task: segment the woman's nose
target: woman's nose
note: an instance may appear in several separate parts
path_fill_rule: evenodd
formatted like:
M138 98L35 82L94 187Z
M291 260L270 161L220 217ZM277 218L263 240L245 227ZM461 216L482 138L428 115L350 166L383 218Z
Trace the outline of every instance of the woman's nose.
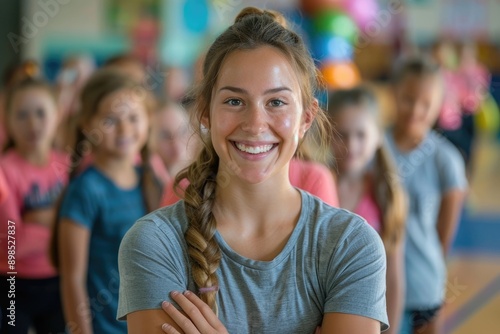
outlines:
M250 105L245 112L242 128L245 131L252 134L258 134L263 132L268 126L267 119L267 115L265 111L261 106L257 105Z

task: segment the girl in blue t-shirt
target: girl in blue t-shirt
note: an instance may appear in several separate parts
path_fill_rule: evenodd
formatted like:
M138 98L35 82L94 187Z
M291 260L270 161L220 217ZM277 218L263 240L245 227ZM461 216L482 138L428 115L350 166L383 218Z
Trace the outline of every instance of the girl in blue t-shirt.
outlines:
M74 173L92 152L92 163L80 175L72 178L62 201L59 213L57 258L61 273L61 284L63 304L68 330L73 333L127 333L126 324L116 320L119 283L118 266L118 249L122 238L136 220L157 207L160 196L151 169L145 164L140 168L136 167L137 157L141 152L142 161L148 161L148 137L151 108L149 95L132 79L114 70L106 69L96 73L83 88L81 99L82 107L77 140L71 161Z

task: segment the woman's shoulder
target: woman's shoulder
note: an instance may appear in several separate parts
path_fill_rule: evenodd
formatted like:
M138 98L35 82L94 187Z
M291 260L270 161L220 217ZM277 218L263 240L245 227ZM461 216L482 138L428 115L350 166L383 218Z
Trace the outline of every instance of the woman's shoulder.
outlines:
M385 257L384 248L382 241L378 233L360 216L344 209L332 207L324 203L311 195L305 194L310 197L306 200L311 204L306 208L309 212L305 212L308 218L304 233L304 244L308 244L312 252L317 252L318 256L320 262L339 264L339 262L368 257L376 259Z
M362 217L347 210L330 206L314 196L311 195L306 192L302 192L305 197L306 208L307 212L305 213L309 220L308 228L313 230L321 238L336 239L339 241L346 238L353 233L358 234L368 235L370 238L373 233L377 238L378 236L376 233L367 223Z
M127 234L136 239L143 239L145 236L150 242L152 237L157 241L168 240L173 241L175 240L181 244L184 240L184 234L188 226L187 219L184 208L184 201L182 200L173 205L162 207L146 215L138 220L131 228Z

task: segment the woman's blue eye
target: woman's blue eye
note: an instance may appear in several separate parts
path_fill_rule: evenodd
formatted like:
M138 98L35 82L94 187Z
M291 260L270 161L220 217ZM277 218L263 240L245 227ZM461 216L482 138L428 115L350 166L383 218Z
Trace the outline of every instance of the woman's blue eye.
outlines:
M241 100L235 99L229 99L225 101L225 103L231 106L240 106L241 104Z
M273 107L279 107L284 105L286 104L282 101L277 99L275 100L270 101L270 105Z

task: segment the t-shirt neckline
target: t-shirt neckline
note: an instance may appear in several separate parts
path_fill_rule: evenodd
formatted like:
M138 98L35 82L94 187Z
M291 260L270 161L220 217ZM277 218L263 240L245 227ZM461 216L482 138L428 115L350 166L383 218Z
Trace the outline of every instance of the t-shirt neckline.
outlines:
M97 167L94 165L90 165L88 168L91 170L112 187L116 189L125 193L132 193L140 189L141 185L140 174L141 172L139 167L135 168L137 174L139 178L139 182L133 187L129 188L123 188L119 186L110 178L102 171Z
M286 259L295 247L297 247L297 241L305 225L307 217L307 208L309 204L308 201L309 197L300 189L296 188L299 192L301 196L301 211L296 225L294 229L281 252L271 261L263 261L250 259L239 254L230 247L216 229L215 235L214 235L224 256L226 256L234 262L242 266L257 270L269 270L277 266Z

